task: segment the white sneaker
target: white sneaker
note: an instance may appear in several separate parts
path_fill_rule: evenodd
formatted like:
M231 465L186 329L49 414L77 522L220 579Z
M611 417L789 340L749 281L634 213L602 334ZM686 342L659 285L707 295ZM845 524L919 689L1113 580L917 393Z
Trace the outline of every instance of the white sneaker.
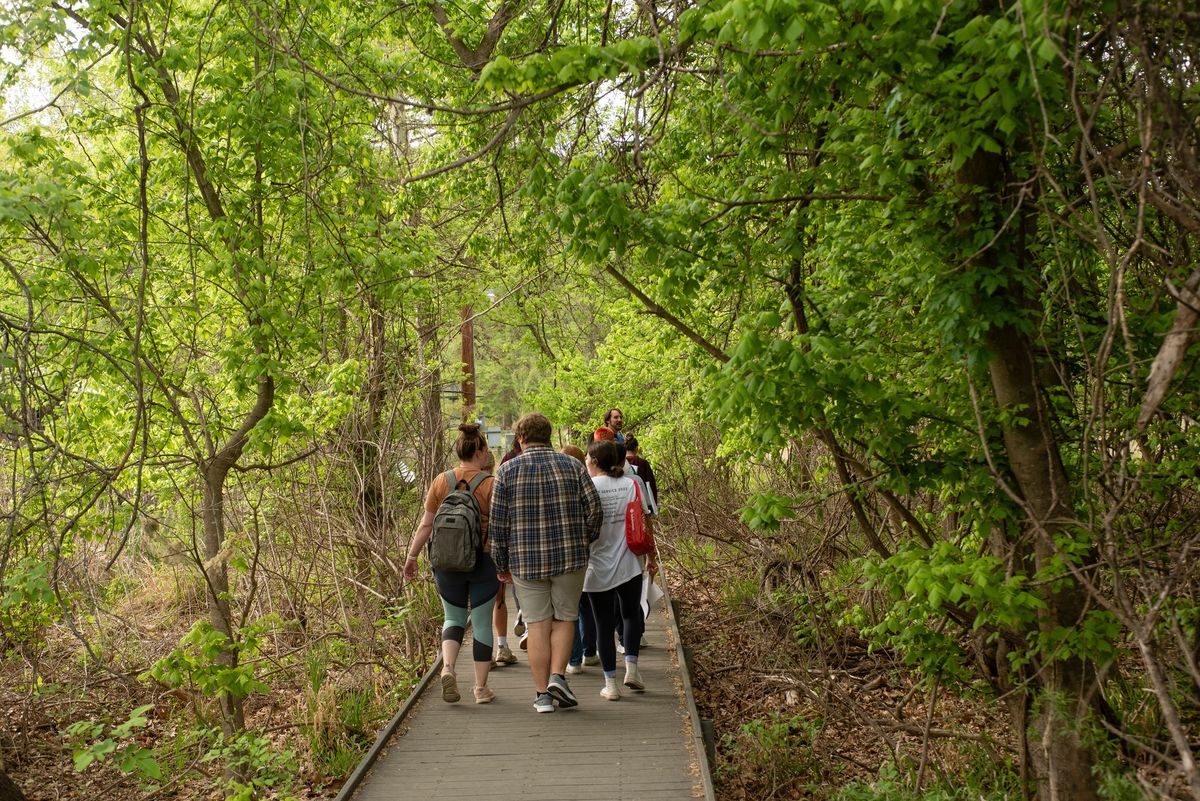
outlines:
M645 686L639 674L637 663L626 663L626 671L623 683L625 686L635 690L644 690Z
M605 677L605 686L601 689L600 694L604 699L612 701L619 701L622 697L615 677L610 678Z
M583 657L582 664L585 666L594 666L600 664L600 660L598 654L592 655L586 655Z
M572 664L568 664L566 669L566 673L571 674L582 674L584 671L584 667L582 664L578 665Z
M623 645L619 641L616 645L616 649L617 653L622 655L626 653Z

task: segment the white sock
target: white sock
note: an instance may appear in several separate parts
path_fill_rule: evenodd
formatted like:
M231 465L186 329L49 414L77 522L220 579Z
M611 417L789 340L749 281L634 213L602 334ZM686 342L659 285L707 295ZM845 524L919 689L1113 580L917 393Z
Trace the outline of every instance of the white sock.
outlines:
M502 648L507 647L507 636L497 636L497 647Z

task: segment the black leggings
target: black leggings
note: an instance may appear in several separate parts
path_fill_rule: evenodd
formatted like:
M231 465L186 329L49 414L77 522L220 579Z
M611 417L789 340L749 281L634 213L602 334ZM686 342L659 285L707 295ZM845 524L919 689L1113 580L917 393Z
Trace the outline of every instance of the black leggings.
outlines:
M588 599L597 625L597 643L602 669L607 672L616 670L616 647L613 632L618 622L617 609L619 604L622 639L627 656L637 656L645 625L645 621L641 607L642 575L640 574L613 589L597 592L588 592L584 594Z

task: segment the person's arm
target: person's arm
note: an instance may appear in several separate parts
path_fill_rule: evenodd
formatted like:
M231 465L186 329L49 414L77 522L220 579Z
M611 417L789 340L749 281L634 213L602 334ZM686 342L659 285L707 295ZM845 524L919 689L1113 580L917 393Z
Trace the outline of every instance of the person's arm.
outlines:
M489 518L489 530L490 554L496 566L498 579L506 583L512 582L508 563L509 547L509 507L507 482L498 477L493 480Z
M644 524L647 532L650 536L653 548L647 555L645 568L647 572L652 577L657 573L658 565L657 540L655 536L654 525L654 519L651 517L645 517Z
M413 580L417 574L417 558L421 550L430 538L435 513L425 509L421 520L409 546L408 555L404 564L403 573L405 580Z
M592 478L585 469L581 473L581 484L580 488L585 519L588 531L589 544L599 539L604 517L603 505Z

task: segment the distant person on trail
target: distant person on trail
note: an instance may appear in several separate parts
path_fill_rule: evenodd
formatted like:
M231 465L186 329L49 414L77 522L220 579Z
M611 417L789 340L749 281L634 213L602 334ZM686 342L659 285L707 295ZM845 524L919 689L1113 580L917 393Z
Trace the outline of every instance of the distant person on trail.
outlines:
M495 480L489 476L476 487L474 493L482 514L483 551L477 555L474 569L469 572L434 570L435 583L444 608L442 635L443 665L441 679L443 700L452 704L460 700L455 667L463 639L469 611L473 629L473 655L475 678L474 697L477 704L489 703L496 697L487 684L493 654L492 621L493 605L499 586L495 565L490 554L489 513ZM454 449L461 463L453 472L457 485L466 486L494 460L478 423L462 423ZM433 479L425 499L423 516L413 537L404 567L404 579L413 580L417 574L417 556L430 537L438 507L452 490L444 472Z
M647 515L657 515L657 508L648 487L627 460L627 452L624 444L615 441L615 432L610 428L606 426L596 429L592 436L592 444L604 441L613 442L617 449L619 462L622 466L622 474L638 485ZM623 629L620 625L620 609L615 607L615 611L612 616L618 640L617 651L624 655ZM641 557L637 557L640 564L644 561ZM602 638L598 635L597 642Z
M622 432L623 424L623 414L620 409L615 407L608 410L603 419L604 425L609 428L614 432L614 440L619 443L623 443L625 438Z
M533 412L519 419L514 429L523 454L500 467L493 489L489 536L500 580L512 582L520 598L528 639L528 655L535 691L534 709L539 713L555 711L555 702L562 709L579 704L564 675L572 644L590 545L598 538L603 515L599 496L585 469L573 457L555 452L550 446L552 430L549 419Z
M583 450L577 446L572 444L568 444L559 451L574 458L581 464L585 463L586 456Z
M514 440L510 448L501 459L501 467L505 464L518 456L523 452L519 441L515 439Z
M639 450L639 443L636 437L632 434L626 437L625 444L627 454L625 459L633 468L636 473L645 483L652 495L653 505L657 511L660 506L660 496L652 467L648 461L640 457Z
M511 664L515 664L518 660L509 647L507 639L508 611L506 600L506 594L507 585L500 581L494 605L492 620L495 638L496 650L493 667L501 667ZM486 469L491 470L495 467L495 457L489 452L489 463Z
M613 441L617 446L622 466L623 474L633 479L638 485L643 498L648 504L648 514L657 515L657 506L653 498L649 493L647 484L637 473L627 459L627 450L624 443L616 439L616 432L606 426L595 430L592 441L589 445L589 450L592 443L603 441Z
M579 674L584 672L584 666L599 664L596 646L597 636L594 616L585 598L581 596L579 617L576 622L575 638L566 670L567 674ZM572 456L583 466L586 462L586 455L583 450L571 443L562 448L560 452Z
M642 584L642 564L626 543L625 523L627 506L636 499L635 479L624 475L624 459L617 443L607 440L597 440L588 448L587 467L603 504L603 523L600 536L592 548L584 583L584 591L596 620L599 653L605 684L600 694L603 698L615 701L621 698L616 677L616 646L613 635L619 613L623 641L626 645L624 686L641 691L645 686L637 667L640 644L645 625L641 604Z
M497 596L493 624L497 633L498 651L495 664L500 665L517 663L517 659L507 645L507 636L508 606L505 598L509 593L507 584L502 582ZM527 647L526 629L515 591L511 592L517 612L513 632L519 639L519 646L522 651ZM514 438L510 448L501 459L501 466L521 454L521 444Z

